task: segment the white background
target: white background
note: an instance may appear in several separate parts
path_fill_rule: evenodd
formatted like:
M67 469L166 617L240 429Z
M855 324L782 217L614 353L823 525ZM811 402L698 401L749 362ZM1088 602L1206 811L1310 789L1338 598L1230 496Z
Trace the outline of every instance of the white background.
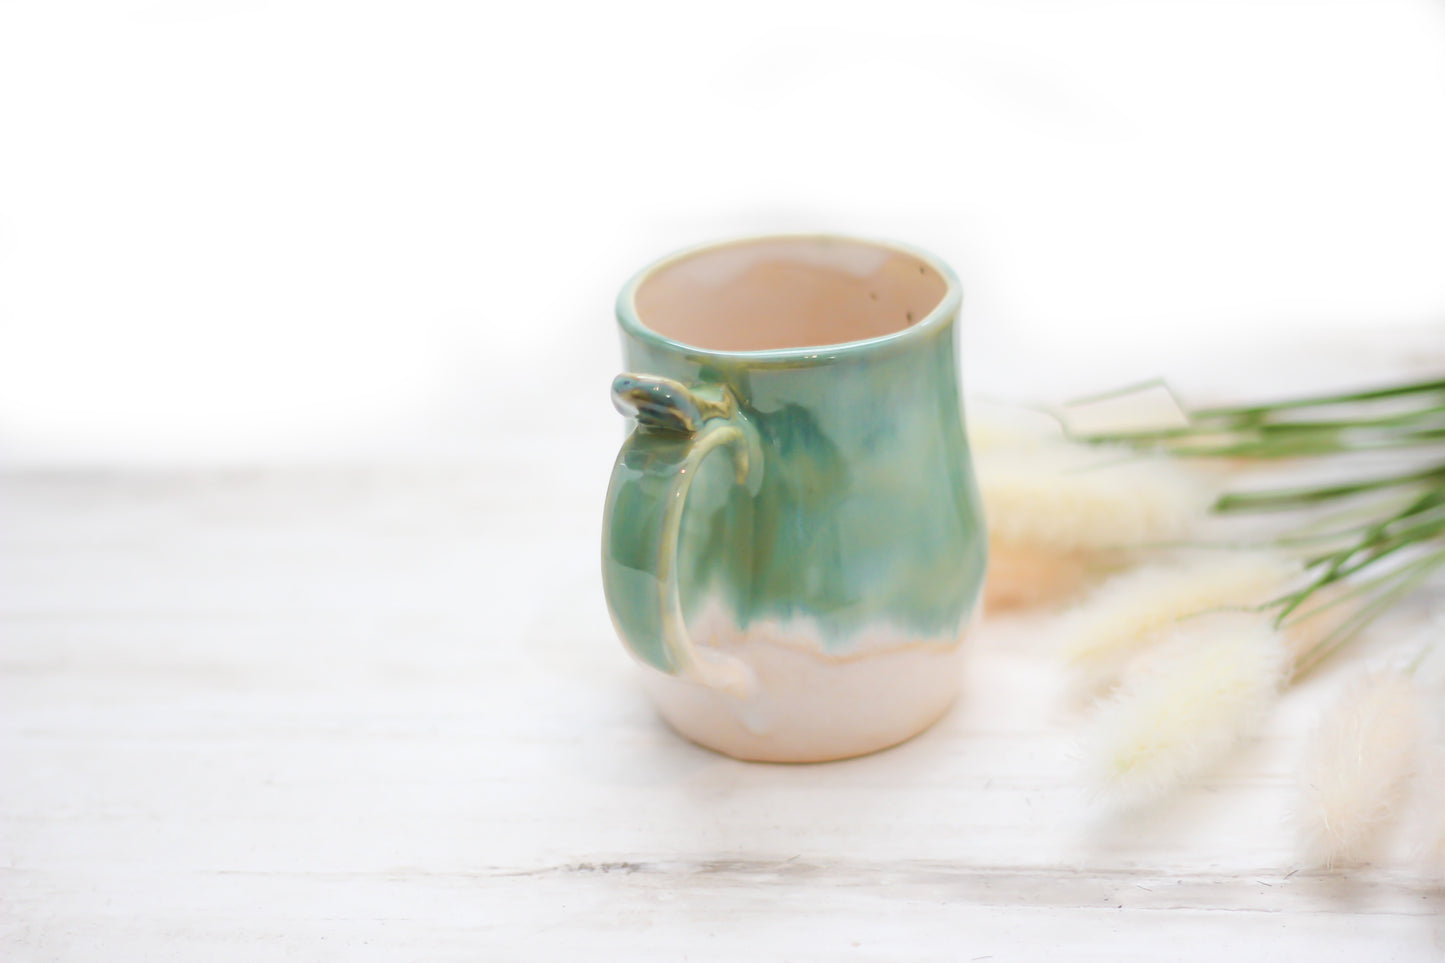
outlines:
M1215 391L1222 377L1264 394L1291 352L1346 351L1356 381L1407 361L1439 367L1445 278L1445 5L1435 0L1328 2L1054 2L410 3L121 0L101 4L0 2L0 456L10 465L464 458L504 430L622 432L605 394L618 360L611 297L630 272L670 248L753 232L825 230L891 237L932 249L965 279L968 388L990 394L1040 399L1161 373ZM529 423L542 394L573 399L569 426Z

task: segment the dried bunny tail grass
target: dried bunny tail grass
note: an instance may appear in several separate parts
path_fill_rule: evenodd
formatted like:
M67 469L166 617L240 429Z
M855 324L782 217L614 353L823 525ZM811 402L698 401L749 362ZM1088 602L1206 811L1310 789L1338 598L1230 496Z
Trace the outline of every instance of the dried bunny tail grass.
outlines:
M1299 563L1270 553L1241 551L1201 557L1129 571L1110 579L1060 622L1058 655L1091 685L1107 684L1120 672L1127 661L1181 620L1216 608L1255 606L1277 595L1301 570Z
M1378 672L1358 679L1326 713L1317 729L1299 777L1300 801L1296 816L1304 858L1325 867L1355 864L1365 860L1399 814L1417 760L1424 718L1419 690L1408 676L1399 672Z
M1059 441L1035 446L980 451L975 459L984 508L992 534L1003 542L1064 551L1120 548L1184 537L1193 531L1207 513L1215 494L1205 475L1171 460L1145 457Z
M1263 616L1235 613L1218 613L1181 624L1160 647L1131 664L1119 687L1090 720L1083 742L1083 758L1090 781L1123 804L1140 803L1169 793L1225 755L1245 733L1260 725L1286 676L1289 660L1284 641Z

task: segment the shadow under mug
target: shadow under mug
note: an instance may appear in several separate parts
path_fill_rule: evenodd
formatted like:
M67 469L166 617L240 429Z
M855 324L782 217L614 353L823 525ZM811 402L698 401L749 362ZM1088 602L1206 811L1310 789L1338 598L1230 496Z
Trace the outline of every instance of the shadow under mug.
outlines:
M644 668L648 688L663 717L685 737L740 759L799 762L844 758L894 745L926 729L947 711L961 686L960 639L977 606L986 563L986 535L963 424L955 332L961 292L949 267L923 252L894 244L833 236L782 236L739 240L686 250L647 267L624 286L617 304L627 370L612 385L613 402L636 422L616 461L605 505L602 572L609 607L620 639Z

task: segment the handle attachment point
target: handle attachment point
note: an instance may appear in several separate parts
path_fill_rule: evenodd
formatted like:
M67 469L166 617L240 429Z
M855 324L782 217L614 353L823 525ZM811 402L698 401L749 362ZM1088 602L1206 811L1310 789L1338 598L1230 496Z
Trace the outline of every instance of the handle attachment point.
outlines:
M738 408L731 391L724 385L703 385L690 388L675 380L659 376L624 373L617 376L612 383L611 395L614 406L619 412L650 428L692 434L696 433L705 421L715 418L730 418Z

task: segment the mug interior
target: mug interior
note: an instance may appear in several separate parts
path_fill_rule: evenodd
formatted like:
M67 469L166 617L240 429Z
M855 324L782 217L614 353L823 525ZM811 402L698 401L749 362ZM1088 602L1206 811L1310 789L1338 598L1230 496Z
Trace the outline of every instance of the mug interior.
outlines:
M830 237L782 237L751 240L703 249L666 262L649 273L637 286L633 300L637 319L646 327L674 341L713 351L757 351L828 346L885 336L906 329L927 317L945 299L949 283L931 264L905 251L864 241Z

